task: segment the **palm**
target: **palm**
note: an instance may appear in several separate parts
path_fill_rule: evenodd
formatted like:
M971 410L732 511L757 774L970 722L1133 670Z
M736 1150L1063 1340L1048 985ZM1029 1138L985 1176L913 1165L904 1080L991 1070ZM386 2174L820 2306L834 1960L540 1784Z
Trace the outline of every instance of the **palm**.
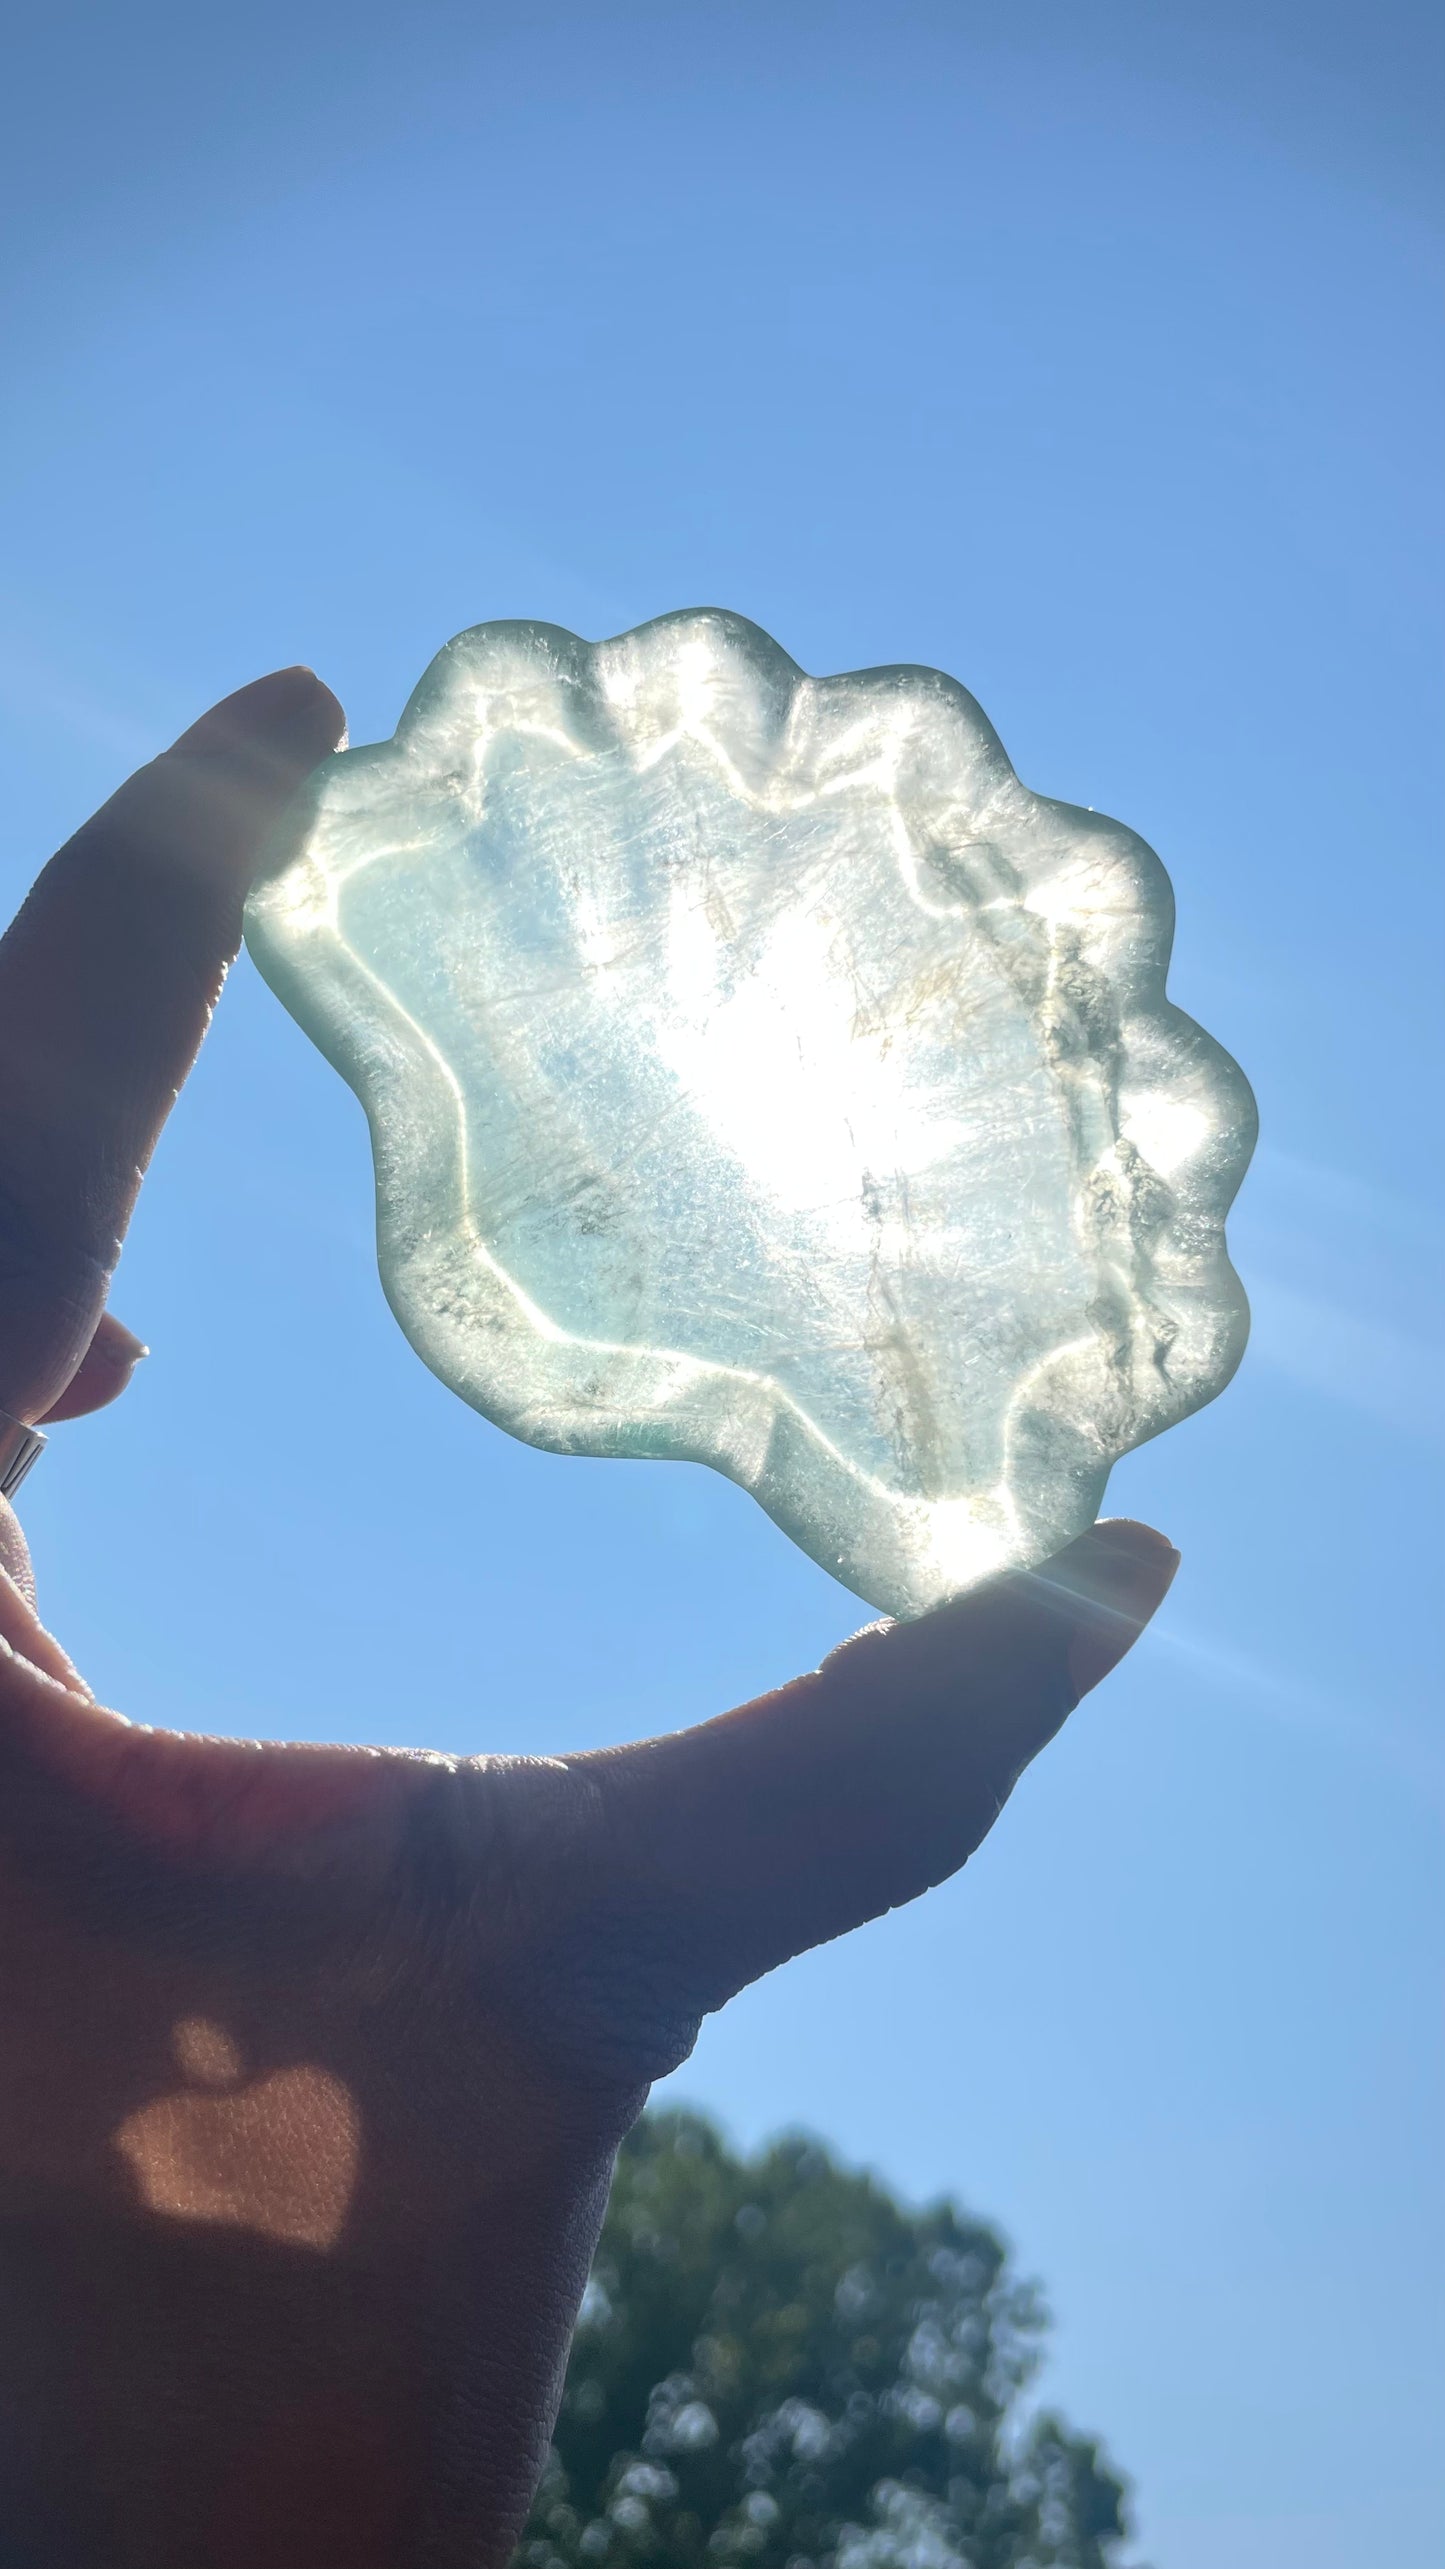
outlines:
M913 1895L967 1858L1025 1764L1153 1610L1173 1562L1144 1529L1101 1528L1039 1577L1007 1580L917 1623L864 1634L811 1678L695 1732L589 1758L453 1761L382 1751L263 1746L134 1730L98 1709L36 1617L14 1519L2 1524L0 1707L0 2037L10 2069L0 2113L0 2177L14 2278L0 2330L7 2413L21 2420L9 2521L23 2523L37 2562L297 2564L502 2561L533 2486L616 2146L653 2080L687 2053L702 2013L784 1957ZM54 862L0 952L0 1405L21 1417L76 1414L124 1385L130 1341L100 1314L142 1167L223 976L257 839L340 725L318 682L293 672L234 698L132 785ZM74 2395L58 2408L33 2394L38 2312L61 2347Z

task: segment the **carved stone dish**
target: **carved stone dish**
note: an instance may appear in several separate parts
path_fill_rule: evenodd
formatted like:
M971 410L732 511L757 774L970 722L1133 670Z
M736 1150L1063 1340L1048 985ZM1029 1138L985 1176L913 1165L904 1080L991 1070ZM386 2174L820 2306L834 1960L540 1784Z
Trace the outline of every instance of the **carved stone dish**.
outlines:
M338 753L307 786L302 839L251 896L247 942L263 974L360 1096L373 1132L381 1275L417 1352L461 1397L522 1439L563 1452L703 1460L743 1485L805 1551L878 1608L911 1615L1004 1567L1041 1561L1094 1520L1113 1461L1212 1398L1240 1360L1248 1312L1225 1250L1224 1219L1254 1142L1254 1103L1233 1061L1165 996L1174 906L1158 858L1119 823L1026 789L974 699L940 672L900 666L814 680L741 617L679 612L596 646L542 623L483 624L447 645L424 676L391 742Z

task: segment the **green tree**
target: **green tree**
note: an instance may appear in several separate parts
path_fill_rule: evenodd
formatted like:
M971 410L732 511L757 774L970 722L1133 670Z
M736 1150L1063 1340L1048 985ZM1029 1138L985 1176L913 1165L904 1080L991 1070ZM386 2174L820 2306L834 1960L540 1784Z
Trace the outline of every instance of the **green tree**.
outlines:
M1050 2415L1019 2417L1047 2318L1033 2289L1011 2274L999 2236L947 2203L911 2213L868 2177L844 2170L815 2141L786 2139L749 2160L732 2154L712 2126L690 2114L646 2117L625 2145L575 2340L552 2452L516 2569L730 2569L1111 2569L1125 2530L1125 2489L1096 2446Z

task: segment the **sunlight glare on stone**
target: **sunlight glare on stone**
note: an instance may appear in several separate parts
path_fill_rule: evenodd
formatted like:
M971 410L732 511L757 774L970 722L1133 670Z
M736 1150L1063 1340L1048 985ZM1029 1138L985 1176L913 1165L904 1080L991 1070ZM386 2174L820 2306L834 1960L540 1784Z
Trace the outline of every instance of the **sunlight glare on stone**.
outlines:
M1235 1064L1165 997L1173 899L1158 858L1120 824L1024 788L974 699L940 672L902 666L813 680L742 618L697 610L594 646L546 624L498 623L461 635L432 663L391 742L339 753L319 770L247 912L249 947L267 979L357 1091L372 1123L382 1278L406 1334L444 1382L515 1435L558 1451L700 1459L738 1480L812 1556L876 1606L915 1613L1002 1567L1043 1560L1094 1520L1113 1461L1214 1396L1238 1363L1248 1320L1222 1227L1254 1140L1253 1100Z

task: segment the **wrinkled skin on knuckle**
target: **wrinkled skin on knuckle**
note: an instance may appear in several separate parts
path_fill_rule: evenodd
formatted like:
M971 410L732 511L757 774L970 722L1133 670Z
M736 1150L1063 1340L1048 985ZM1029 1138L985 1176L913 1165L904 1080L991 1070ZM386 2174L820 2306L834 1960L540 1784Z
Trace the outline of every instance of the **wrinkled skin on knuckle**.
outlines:
M475 1761L446 1780L456 1789L443 1798L445 1834L462 1850L475 1964L492 1999L558 2089L593 2123L620 2138L640 2111L648 2088L689 2054L707 2001L687 1985L668 1911L625 1882L627 1862L614 1837L612 1810L594 1779L557 1760ZM415 1869L419 1916L435 1906L437 1813Z
M577 1916L532 1954L528 1964L529 2018L558 2072L596 2100L610 2099L625 2116L624 2131L641 2110L651 2085L681 2065L695 2046L703 2015L729 1993L720 1987L713 1997L704 1968L693 1974L683 1964L661 1913L601 1905Z

